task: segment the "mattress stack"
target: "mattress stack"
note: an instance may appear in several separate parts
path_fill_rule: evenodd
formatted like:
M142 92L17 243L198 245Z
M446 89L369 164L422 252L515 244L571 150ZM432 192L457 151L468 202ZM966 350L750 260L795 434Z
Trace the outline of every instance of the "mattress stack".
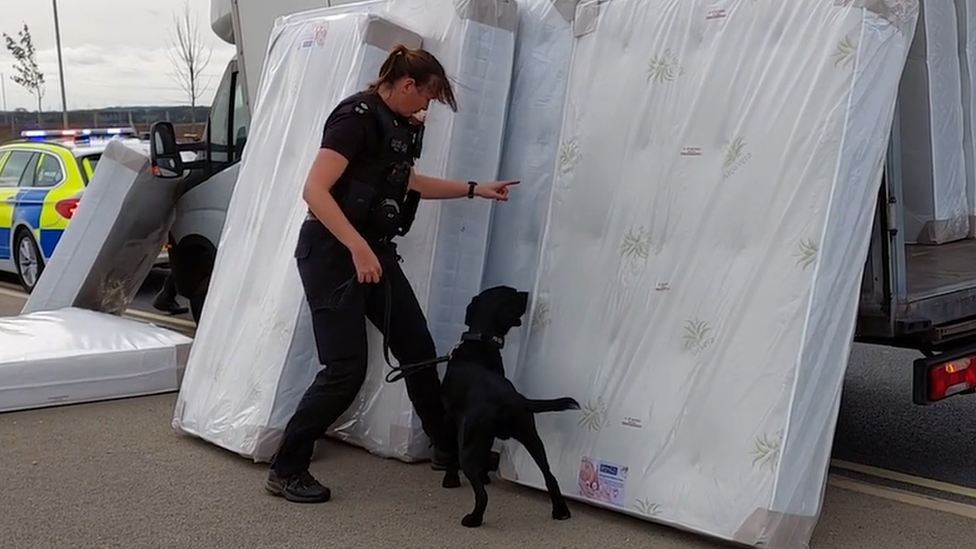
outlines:
M581 2L570 24L559 30L558 11L529 1L538 32L521 34L519 48L524 72L560 71L540 54L573 44L560 132L534 141L554 140L559 147L524 152L551 161L550 176L533 175L532 196L550 196L541 245L535 252L528 236L519 253L539 258L536 274L530 258L492 279L523 285L527 275L536 279L517 368L507 365L518 387L530 398L576 397L582 411L540 415L536 418L555 475L568 496L624 513L751 546L806 548L819 515L836 416L854 327L858 293L896 97L918 14L908 3L855 1L747 2L614 0ZM501 475L520 484L545 489L539 470L520 445L509 441L503 455ZM527 86L513 94L509 120L534 115L540 124L552 124L538 105L558 92ZM503 165L528 166L516 147L507 147Z
M943 244L966 238L970 232L970 203L967 190L967 172L974 168L967 165L964 147L964 126L971 124L964 118L962 65L963 61L959 47L961 40L957 11L952 2L931 1L921 2L921 12L900 88L900 107L898 111L901 144L906 243Z
M174 427L260 462L270 459L292 412L319 368L307 308L293 257L294 243L305 212L301 186L317 151L324 122L334 105L375 78L390 48L397 43L426 48L439 58L454 81L460 112L454 113L436 103L428 111L423 157L417 167L418 172L451 179L491 181L497 174L513 54L517 6L506 0L400 0L369 2L296 14L278 19L262 74L248 146L221 240L209 296L174 415ZM463 330L463 307L480 286L492 204L482 200L423 203L411 233L400 240L403 267L425 311L439 351L446 352ZM388 370L381 351L382 337L369 325L370 357L369 376L356 402L328 433L380 455L410 461L428 458L430 450L402 383L386 384L383 379Z
M966 189L969 218L969 236L976 239L976 5L966 0L955 0L955 4L961 73L963 115L964 127L964 148Z

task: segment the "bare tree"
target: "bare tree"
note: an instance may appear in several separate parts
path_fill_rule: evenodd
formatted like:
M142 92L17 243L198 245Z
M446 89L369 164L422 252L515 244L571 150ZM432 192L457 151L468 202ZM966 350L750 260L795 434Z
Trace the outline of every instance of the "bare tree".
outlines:
M168 51L175 70L175 78L186 94L191 106L191 121L195 126L195 108L199 99L209 84L209 77L205 83L203 73L209 64L212 53L212 47L206 47L199 32L188 2L185 2L182 11L174 16L174 33L171 37L171 46Z
M19 40L15 41L9 34L3 33L6 44L6 48L15 59L14 68L16 72L10 79L25 89L37 100L37 122L41 122L42 102L45 90L45 85L44 75L40 70L36 60L36 52L28 26L25 21L23 27L18 33Z

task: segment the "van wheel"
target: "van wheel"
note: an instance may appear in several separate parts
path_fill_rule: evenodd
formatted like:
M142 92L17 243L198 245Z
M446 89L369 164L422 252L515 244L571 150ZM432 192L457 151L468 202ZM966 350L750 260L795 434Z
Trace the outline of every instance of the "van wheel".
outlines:
M202 281L192 294L188 299L190 303L191 315L195 323L199 325L200 320L210 280L208 276L206 280Z
M26 293L30 294L36 285L45 267L44 260L32 234L27 229L20 229L17 233L15 244L15 259L19 281Z

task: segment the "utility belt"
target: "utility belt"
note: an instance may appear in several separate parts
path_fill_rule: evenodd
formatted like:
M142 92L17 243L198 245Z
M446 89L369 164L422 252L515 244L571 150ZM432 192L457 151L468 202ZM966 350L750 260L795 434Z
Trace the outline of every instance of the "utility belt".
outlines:
M394 193L389 192L389 187L405 189L406 185L393 185L388 182L386 192L366 182L356 179L348 179L346 183L345 191L338 201L341 209L355 228L361 232L363 236L381 241L387 241L397 236L403 236L408 233L415 219L420 200L420 193L409 189L401 200L397 200Z

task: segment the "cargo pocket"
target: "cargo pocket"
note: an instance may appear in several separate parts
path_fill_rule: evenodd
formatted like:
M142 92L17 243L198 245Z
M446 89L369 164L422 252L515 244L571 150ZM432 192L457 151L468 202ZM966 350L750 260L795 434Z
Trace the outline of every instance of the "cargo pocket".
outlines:
M364 301L364 297L357 281L355 267L348 253L342 253L345 249L333 240L328 238L322 238L314 234L307 234L303 232L297 242L294 255L307 302L313 311L326 309L334 311L355 310L359 301Z

